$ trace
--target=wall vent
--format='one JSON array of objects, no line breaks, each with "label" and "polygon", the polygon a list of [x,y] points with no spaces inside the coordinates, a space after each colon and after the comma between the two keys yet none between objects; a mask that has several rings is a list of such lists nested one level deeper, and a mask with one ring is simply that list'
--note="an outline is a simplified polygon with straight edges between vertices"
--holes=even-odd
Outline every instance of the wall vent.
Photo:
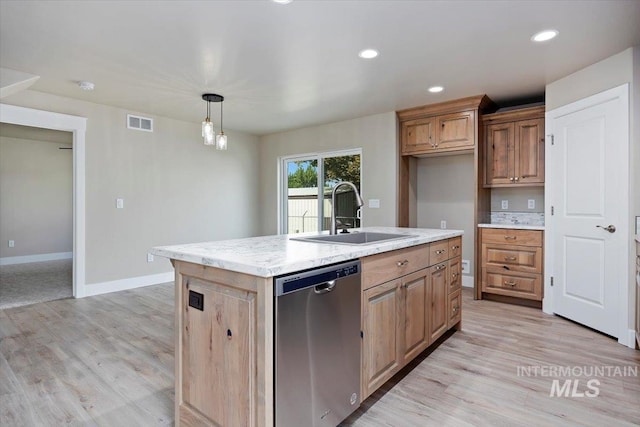
[{"label": "wall vent", "polygon": [[153,119],[145,117],[128,114],[127,117],[127,128],[131,129],[149,132],[153,132]]}]

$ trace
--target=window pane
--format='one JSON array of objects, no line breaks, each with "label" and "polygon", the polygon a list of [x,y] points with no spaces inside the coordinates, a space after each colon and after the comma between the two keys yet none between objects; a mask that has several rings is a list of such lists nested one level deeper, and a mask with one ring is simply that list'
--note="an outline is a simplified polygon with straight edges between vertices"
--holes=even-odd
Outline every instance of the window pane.
[{"label": "window pane", "polygon": [[[331,201],[331,193],[334,186],[341,181],[348,181],[354,183],[360,192],[360,178],[361,174],[360,155],[347,155],[349,156],[329,157],[325,158],[323,164],[324,175],[323,177],[324,189],[323,229],[327,231],[330,227],[332,210]],[[343,228],[355,228],[360,227],[360,220],[357,213],[358,209],[355,196],[351,188],[347,186],[340,187],[336,196],[337,213],[336,217],[338,229]]]},{"label": "window pane", "polygon": [[318,160],[304,160],[286,161],[287,179],[287,221],[286,232],[290,234],[303,232],[318,231]]}]

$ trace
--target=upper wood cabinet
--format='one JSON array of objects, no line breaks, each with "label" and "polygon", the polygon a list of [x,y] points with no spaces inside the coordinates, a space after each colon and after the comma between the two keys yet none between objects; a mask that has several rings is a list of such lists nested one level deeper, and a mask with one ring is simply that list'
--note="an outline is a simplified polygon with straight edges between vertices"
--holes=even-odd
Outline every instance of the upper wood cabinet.
[{"label": "upper wood cabinet", "polygon": [[544,182],[544,106],[543,106],[486,115],[482,118],[485,129],[485,136],[484,151],[485,166],[484,187],[527,186],[542,186]]},{"label": "upper wood cabinet", "polygon": [[465,153],[463,152],[473,152],[476,145],[478,129],[477,121],[478,112],[494,104],[485,95],[481,95],[442,103],[413,108],[397,112],[401,129],[401,156],[422,156]]}]

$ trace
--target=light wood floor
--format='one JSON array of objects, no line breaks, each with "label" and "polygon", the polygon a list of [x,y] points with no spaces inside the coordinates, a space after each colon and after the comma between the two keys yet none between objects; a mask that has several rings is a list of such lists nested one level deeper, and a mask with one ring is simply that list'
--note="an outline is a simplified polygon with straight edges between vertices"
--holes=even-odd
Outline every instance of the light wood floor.
[{"label": "light wood floor", "polygon": [[[469,290],[464,291],[463,331],[454,333],[426,358],[422,356],[409,369],[405,369],[371,397],[343,424],[357,426],[535,426],[572,425],[610,427],[640,424],[640,377],[598,378],[601,383],[599,397],[549,397],[552,378],[517,376],[517,367],[533,365],[590,366],[639,366],[640,353],[622,346],[611,339],[557,317],[545,315],[538,310],[486,301],[473,301]],[[0,426],[53,426],[64,425],[139,426],[171,425],[173,421],[173,291],[171,283],[135,290],[77,300],[54,301],[0,311]],[[586,377],[578,389],[584,392]]]}]

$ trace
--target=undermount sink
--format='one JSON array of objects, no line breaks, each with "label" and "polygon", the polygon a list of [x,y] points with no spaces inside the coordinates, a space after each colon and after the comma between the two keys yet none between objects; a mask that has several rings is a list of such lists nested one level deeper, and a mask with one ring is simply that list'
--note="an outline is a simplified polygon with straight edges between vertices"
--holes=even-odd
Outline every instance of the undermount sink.
[{"label": "undermount sink", "polygon": [[415,237],[414,235],[396,234],[371,232],[356,232],[347,234],[323,235],[311,236],[307,237],[291,238],[291,240],[302,241],[317,243],[344,244],[349,245],[362,245],[385,241]]}]

